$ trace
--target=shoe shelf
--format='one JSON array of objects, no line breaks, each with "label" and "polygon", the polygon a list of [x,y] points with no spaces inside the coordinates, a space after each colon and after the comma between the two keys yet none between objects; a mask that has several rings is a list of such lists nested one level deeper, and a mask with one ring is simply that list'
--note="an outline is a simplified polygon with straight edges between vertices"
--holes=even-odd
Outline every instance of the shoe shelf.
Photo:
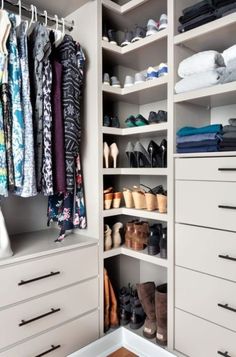
[{"label": "shoe shelf", "polygon": [[109,94],[112,100],[118,100],[129,103],[140,104],[140,105],[149,103],[156,102],[167,99],[167,91],[168,75],[162,77],[144,82],[139,84],[133,85],[132,87],[124,88],[117,88],[107,85],[102,86],[103,93]]},{"label": "shoe shelf", "polygon": [[147,248],[142,251],[137,251],[124,247],[126,246],[122,246],[119,248],[115,248],[104,252],[104,256],[103,254],[104,259],[110,258],[119,255],[126,255],[126,256],[141,260],[149,263],[167,268],[168,266],[168,260],[166,259],[161,259],[159,255],[153,256],[149,255],[147,251]]},{"label": "shoe shelf", "polygon": [[118,168],[116,169],[103,169],[103,175],[143,175],[162,176],[167,176],[168,174],[168,169],[166,168]]},{"label": "shoe shelf", "polygon": [[210,87],[187,92],[174,95],[174,102],[176,103],[187,102],[202,106],[209,107],[215,107],[233,104],[235,104],[236,92],[236,81],[234,82],[224,84],[220,84]]},{"label": "shoe shelf", "polygon": [[123,5],[119,5],[114,2],[115,1],[107,0],[102,0],[102,2],[103,6],[112,11],[117,13],[121,15],[124,14],[128,13],[128,12],[133,10],[139,6],[147,2],[149,0],[132,0]]},{"label": "shoe shelf", "polygon": [[168,123],[161,123],[159,124],[153,124],[139,127],[127,128],[121,128],[103,127],[102,130],[103,134],[114,135],[120,136],[139,135],[143,137],[146,134],[166,134],[166,133],[168,129]]},{"label": "shoe shelf", "polygon": [[123,207],[117,209],[103,210],[103,218],[116,216],[121,215],[123,215],[135,217],[139,217],[141,218],[155,220],[165,222],[169,221],[168,220],[168,215],[159,213],[159,211],[149,211],[145,210],[131,209]]},{"label": "shoe shelf", "polygon": [[234,13],[224,17],[186,32],[186,33],[179,34],[174,37],[174,45],[183,45],[197,52],[212,49],[216,50],[220,52],[235,43],[236,23],[236,13]]}]

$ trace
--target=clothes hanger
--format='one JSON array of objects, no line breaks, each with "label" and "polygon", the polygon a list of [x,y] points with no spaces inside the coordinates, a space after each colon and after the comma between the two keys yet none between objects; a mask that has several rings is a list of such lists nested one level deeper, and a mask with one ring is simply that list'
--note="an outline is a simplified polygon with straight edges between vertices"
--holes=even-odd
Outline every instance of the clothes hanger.
[{"label": "clothes hanger", "polygon": [[22,19],[21,14],[21,0],[18,0],[18,2],[19,12],[17,16],[16,14],[16,26],[19,26],[21,22]]},{"label": "clothes hanger", "polygon": [[0,19],[1,30],[0,33],[0,52],[5,54],[9,53],[7,51],[6,45],[7,41],[10,31],[11,27],[11,23],[9,19],[7,11],[4,8],[4,0],[1,0]]},{"label": "clothes hanger", "polygon": [[57,28],[59,27],[58,16],[56,15],[54,15],[55,21],[56,23],[54,31],[55,36],[55,40],[54,45],[57,47],[61,38],[61,31]]},{"label": "clothes hanger", "polygon": [[65,35],[65,19],[63,18],[61,18],[62,24],[62,31],[60,31],[60,38],[56,41],[55,42],[56,47],[58,47],[63,40]]},{"label": "clothes hanger", "polygon": [[31,7],[31,18],[30,23],[28,20],[27,23],[27,31],[26,29],[28,36],[32,31],[32,25],[34,24],[35,20],[35,9],[34,5],[31,4],[30,9]]}]

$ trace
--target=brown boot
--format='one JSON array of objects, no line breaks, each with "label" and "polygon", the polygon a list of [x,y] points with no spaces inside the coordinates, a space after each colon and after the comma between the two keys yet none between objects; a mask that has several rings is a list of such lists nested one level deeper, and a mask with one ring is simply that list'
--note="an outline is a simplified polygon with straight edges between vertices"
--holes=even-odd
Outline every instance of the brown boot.
[{"label": "brown boot", "polygon": [[150,233],[149,224],[148,222],[142,221],[141,223],[143,224],[144,240],[144,245],[147,245],[149,234]]},{"label": "brown boot", "polygon": [[133,220],[133,221],[126,223],[125,232],[125,244],[127,248],[132,248],[132,242],[134,230],[134,223],[135,223],[139,222],[137,220]]},{"label": "brown boot", "polygon": [[155,293],[155,300],[156,312],[157,326],[157,330],[156,337],[157,343],[163,346],[167,345],[167,284],[163,284],[163,285],[158,286]]},{"label": "brown boot", "polygon": [[134,224],[134,229],[132,241],[132,249],[137,250],[135,251],[143,250],[144,248],[145,234],[142,221]]},{"label": "brown boot", "polygon": [[117,300],[115,295],[114,290],[111,283],[109,277],[108,279],[109,283],[110,301],[110,326],[111,328],[115,328],[119,327],[118,311],[118,307]]},{"label": "brown boot", "polygon": [[137,288],[138,294],[140,300],[147,317],[146,318],[145,320],[143,334],[146,338],[151,339],[155,337],[156,335],[156,323],[155,302],[155,286],[154,282],[148,282],[141,284],[137,284]]},{"label": "brown boot", "polygon": [[110,307],[110,301],[109,284],[109,280],[108,275],[106,269],[104,269],[104,332],[106,332],[109,330],[110,326],[110,319],[109,315]]}]

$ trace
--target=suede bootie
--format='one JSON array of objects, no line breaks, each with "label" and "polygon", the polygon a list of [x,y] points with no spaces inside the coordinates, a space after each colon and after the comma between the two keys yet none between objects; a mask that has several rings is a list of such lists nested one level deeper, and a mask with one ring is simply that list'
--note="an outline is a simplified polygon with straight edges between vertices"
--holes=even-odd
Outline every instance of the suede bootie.
[{"label": "suede bootie", "polygon": [[156,335],[156,323],[155,302],[155,286],[154,282],[146,282],[148,283],[138,284],[137,283],[137,287],[138,295],[144,310],[147,317],[146,317],[144,325],[143,334],[146,338],[151,339],[155,337]]},{"label": "suede bootie", "polygon": [[123,224],[120,222],[118,222],[114,224],[112,228],[112,233],[113,247],[116,248],[120,247],[120,246],[122,242],[120,230],[123,228]]},{"label": "suede bootie", "polygon": [[112,237],[111,235],[112,231],[108,225],[106,224],[104,228],[104,250],[106,251],[111,249],[112,247]]},{"label": "suede bootie", "polygon": [[167,345],[167,284],[162,284],[156,288],[155,295],[155,306],[156,310],[157,328],[156,337],[157,343],[163,346]]}]

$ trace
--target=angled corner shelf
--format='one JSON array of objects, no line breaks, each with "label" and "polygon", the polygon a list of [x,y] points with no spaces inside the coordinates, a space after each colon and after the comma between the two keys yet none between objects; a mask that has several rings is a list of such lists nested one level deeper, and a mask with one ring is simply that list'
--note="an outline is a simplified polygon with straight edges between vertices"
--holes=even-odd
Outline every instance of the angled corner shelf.
[{"label": "angled corner shelf", "polygon": [[129,216],[138,217],[146,219],[156,220],[164,222],[167,222],[168,220],[168,215],[159,213],[159,211],[149,211],[145,210],[131,209],[123,207],[117,209],[103,210],[103,217],[111,217],[120,215],[124,215]]},{"label": "angled corner shelf", "polygon": [[202,106],[211,107],[215,107],[233,104],[235,104],[236,92],[236,81],[224,84],[220,84],[210,87],[200,89],[188,92],[178,94],[174,95],[174,102],[176,103],[187,102]]},{"label": "angled corner shelf", "polygon": [[226,48],[235,44],[236,22],[236,13],[234,13],[221,18],[181,34],[176,35],[174,38],[174,45],[183,45],[197,52],[212,49],[222,52]]},{"label": "angled corner shelf", "polygon": [[168,266],[168,260],[166,259],[161,259],[159,255],[155,256],[152,256],[148,254],[147,249],[141,251],[137,251],[124,247],[126,246],[120,246],[122,247],[112,249],[104,252],[103,255],[104,259],[107,259],[115,256],[122,255],[123,255],[144,261],[155,265],[160,266],[167,268]]},{"label": "angled corner shelf", "polygon": [[168,75],[161,77],[156,79],[143,82],[144,83],[137,84],[127,88],[115,88],[109,85],[103,85],[102,87],[103,93],[108,95],[114,100],[119,100],[125,102],[138,104],[145,104],[153,102],[161,101],[162,100],[167,99],[167,91]]},{"label": "angled corner shelf", "polygon": [[102,130],[103,134],[113,135],[122,136],[128,136],[132,135],[141,136],[143,137],[143,135],[147,134],[151,136],[155,136],[161,134],[166,134],[166,133],[168,129],[168,123],[161,123],[159,124],[153,124],[144,126],[129,128],[121,128],[103,127]]},{"label": "angled corner shelf", "polygon": [[116,169],[111,168],[105,169],[104,167],[103,171],[103,175],[134,175],[141,176],[139,175],[156,176],[167,176],[168,174],[168,169],[166,168],[114,168]]},{"label": "angled corner shelf", "polygon": [[134,10],[134,9],[148,1],[149,0],[132,0],[127,3],[123,5],[119,5],[114,2],[115,1],[107,0],[102,0],[102,4],[108,9],[112,11],[121,15],[122,15],[130,11]]}]

